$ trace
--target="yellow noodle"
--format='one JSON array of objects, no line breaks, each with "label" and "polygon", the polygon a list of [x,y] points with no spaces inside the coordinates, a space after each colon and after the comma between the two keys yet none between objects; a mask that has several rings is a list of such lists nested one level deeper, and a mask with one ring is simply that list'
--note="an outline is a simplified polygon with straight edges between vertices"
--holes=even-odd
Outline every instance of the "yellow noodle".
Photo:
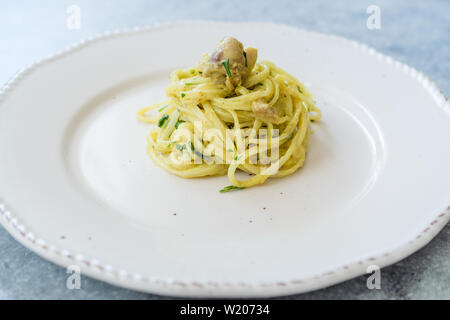
[{"label": "yellow noodle", "polygon": [[[218,85],[202,75],[201,71],[195,68],[174,70],[171,75],[171,84],[165,89],[168,100],[140,109],[137,114],[138,121],[159,125],[151,130],[147,138],[148,145],[147,152],[150,157],[157,165],[173,174],[186,178],[221,175],[227,174],[230,181],[235,187],[249,187],[264,183],[269,177],[283,177],[291,174],[303,166],[311,131],[309,122],[321,119],[321,112],[307,88],[295,78],[270,62],[264,61],[256,64],[244,82],[232,91],[224,85]],[[253,102],[263,101],[277,110],[279,120],[275,123],[261,121],[252,110]],[[257,154],[264,148],[265,154],[272,156],[274,146],[279,148],[278,158],[273,159],[268,156],[269,163],[263,163]],[[257,130],[266,129],[267,136],[257,149],[252,141],[257,137]],[[238,169],[253,175],[246,180],[239,180],[235,175]],[[195,137],[195,129],[203,132],[208,131],[208,136]],[[275,130],[279,130],[277,138],[272,140]],[[249,160],[256,155],[256,163]],[[243,134],[244,130],[248,130],[249,134]]]}]

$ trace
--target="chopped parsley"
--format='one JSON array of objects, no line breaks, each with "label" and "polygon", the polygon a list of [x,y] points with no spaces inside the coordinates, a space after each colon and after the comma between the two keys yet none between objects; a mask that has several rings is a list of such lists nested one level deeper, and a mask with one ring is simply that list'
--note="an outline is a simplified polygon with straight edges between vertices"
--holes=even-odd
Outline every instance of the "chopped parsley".
[{"label": "chopped parsley", "polygon": [[177,144],[176,147],[177,150],[182,151],[186,149],[186,145],[184,144]]},{"label": "chopped parsley", "polygon": [[187,95],[185,93],[181,93],[181,98],[183,98]]},{"label": "chopped parsley", "polygon": [[225,59],[227,60],[222,61],[222,65],[223,65],[226,71],[229,78],[232,78],[232,75],[229,68],[229,58]]},{"label": "chopped parsley", "polygon": [[193,143],[190,142],[192,141],[188,141],[188,146],[195,155],[202,159],[209,158],[209,156],[204,155],[200,152],[196,150],[195,149]]},{"label": "chopped parsley", "polygon": [[163,106],[159,109],[158,108],[158,112],[161,112],[162,111],[170,105],[168,104]]},{"label": "chopped parsley", "polygon": [[237,187],[233,185],[232,185],[225,187],[218,192],[223,193],[235,190],[241,190],[246,188],[244,187]]},{"label": "chopped parsley", "polygon": [[297,84],[297,88],[300,93],[303,93],[301,90],[300,86],[298,85]]},{"label": "chopped parsley", "polygon": [[192,141],[188,141],[188,145],[192,152],[193,150],[194,152],[194,145],[190,142]]},{"label": "chopped parsley", "polygon": [[178,120],[176,124],[175,123],[175,127],[177,130],[180,124],[186,122],[182,120]]},{"label": "chopped parsley", "polygon": [[158,123],[158,127],[160,127],[161,128],[169,117],[167,114],[163,114],[163,116],[159,119]]},{"label": "chopped parsley", "polygon": [[248,67],[247,56],[246,52],[244,50],[243,53],[245,60],[245,67]]}]

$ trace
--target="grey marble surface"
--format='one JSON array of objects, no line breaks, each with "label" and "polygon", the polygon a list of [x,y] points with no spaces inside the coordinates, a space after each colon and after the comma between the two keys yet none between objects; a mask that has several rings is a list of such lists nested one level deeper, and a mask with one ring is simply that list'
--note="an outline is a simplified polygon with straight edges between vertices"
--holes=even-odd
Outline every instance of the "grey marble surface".
[{"label": "grey marble surface", "polygon": [[[399,0],[381,1],[302,1],[294,0],[262,1],[223,0],[215,1],[146,1],[140,0],[96,1],[92,0],[38,1],[0,1],[0,84],[4,82],[25,65],[65,47],[82,38],[107,30],[178,20],[190,20],[194,19],[244,21],[273,21],[316,31],[340,35],[366,43],[380,51],[417,68],[430,76],[448,97],[450,90],[450,0],[418,1]],[[404,260],[381,270],[381,290],[367,290],[365,275],[322,290],[304,294],[285,297],[281,299],[450,299],[450,225],[447,225],[427,246]],[[161,299],[165,297],[140,293],[112,286],[83,276],[80,290],[67,290],[66,285],[67,274],[65,270],[41,258],[15,241],[4,229],[0,226],[0,299]],[[66,28],[67,6],[77,4],[81,9],[81,30],[70,30]],[[381,10],[381,30],[369,30],[366,26],[367,15],[366,10],[369,5],[378,5]]]}]

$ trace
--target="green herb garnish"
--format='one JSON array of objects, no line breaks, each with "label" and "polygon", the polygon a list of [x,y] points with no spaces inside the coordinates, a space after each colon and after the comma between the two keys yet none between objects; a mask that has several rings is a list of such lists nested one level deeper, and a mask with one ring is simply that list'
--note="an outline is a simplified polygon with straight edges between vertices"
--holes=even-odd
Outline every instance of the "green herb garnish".
[{"label": "green herb garnish", "polygon": [[175,127],[177,130],[180,124],[186,122],[182,120],[178,120],[176,124],[175,123]]},{"label": "green herb garnish", "polygon": [[243,53],[245,60],[245,67],[248,67],[247,56],[246,52],[244,50]]},{"label": "green herb garnish", "polygon": [[181,98],[183,98],[187,95],[185,93],[181,93]]},{"label": "green herb garnish", "polygon": [[198,157],[202,159],[207,158],[209,157],[202,154],[202,153],[196,150],[195,151],[194,145],[190,142],[192,141],[188,141],[188,143],[187,143],[189,148],[191,149],[192,153],[193,153],[198,156]]},{"label": "green herb garnish", "polygon": [[194,152],[194,145],[190,142],[192,141],[188,141],[188,145],[192,152],[193,150]]},{"label": "green herb garnish", "polygon": [[180,145],[182,144],[177,144],[176,147],[177,150],[182,151],[186,149],[186,145],[184,144]]},{"label": "green herb garnish", "polygon": [[160,112],[169,106],[169,104],[168,104],[164,106],[159,109],[158,108],[158,112]]},{"label": "green herb garnish", "polygon": [[225,187],[218,192],[223,193],[236,190],[241,190],[246,188],[244,187],[237,187],[233,185],[232,185]]},{"label": "green herb garnish", "polygon": [[161,128],[169,117],[167,114],[163,114],[163,116],[159,119],[158,123],[158,127],[160,127]]},{"label": "green herb garnish", "polygon": [[300,93],[302,93],[301,89],[299,85],[297,85],[297,88]]},{"label": "green herb garnish", "polygon": [[232,78],[232,75],[229,68],[229,58],[228,58],[220,63],[224,64],[223,65],[226,71],[229,78]]}]

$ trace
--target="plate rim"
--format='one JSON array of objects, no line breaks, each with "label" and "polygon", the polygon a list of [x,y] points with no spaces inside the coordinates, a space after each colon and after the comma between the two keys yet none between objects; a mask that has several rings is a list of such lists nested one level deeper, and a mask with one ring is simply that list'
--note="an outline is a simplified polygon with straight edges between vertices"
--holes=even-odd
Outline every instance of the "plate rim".
[{"label": "plate rim", "polygon": [[[71,252],[47,242],[42,238],[29,231],[19,220],[20,214],[13,212],[7,205],[7,200],[0,196],[0,223],[18,242],[45,259],[64,267],[76,264],[82,266],[82,274],[119,286],[146,292],[174,296],[197,297],[268,297],[307,292],[325,287],[365,274],[367,266],[375,264],[381,268],[398,262],[426,245],[450,220],[450,203],[440,210],[434,218],[425,225],[420,233],[390,249],[375,255],[369,255],[364,259],[351,262],[328,271],[311,277],[255,284],[244,282],[235,282],[195,281],[191,282],[142,276],[76,253]],[[137,27],[119,29],[108,31],[82,39],[66,48],[30,64],[11,77],[0,90],[0,108],[8,94],[30,73],[35,69],[43,65],[71,54],[84,47],[115,37],[127,36],[135,33],[154,32],[162,29],[186,25],[215,25],[236,24],[245,25],[282,27],[292,32],[299,31],[328,39],[341,41],[385,63],[392,65],[418,82],[433,99],[434,103],[450,116],[450,103],[439,88],[428,76],[414,68],[376,50],[363,43],[340,36],[312,31],[280,23],[253,21],[249,22],[241,21],[177,20],[172,22],[158,23]]]}]

